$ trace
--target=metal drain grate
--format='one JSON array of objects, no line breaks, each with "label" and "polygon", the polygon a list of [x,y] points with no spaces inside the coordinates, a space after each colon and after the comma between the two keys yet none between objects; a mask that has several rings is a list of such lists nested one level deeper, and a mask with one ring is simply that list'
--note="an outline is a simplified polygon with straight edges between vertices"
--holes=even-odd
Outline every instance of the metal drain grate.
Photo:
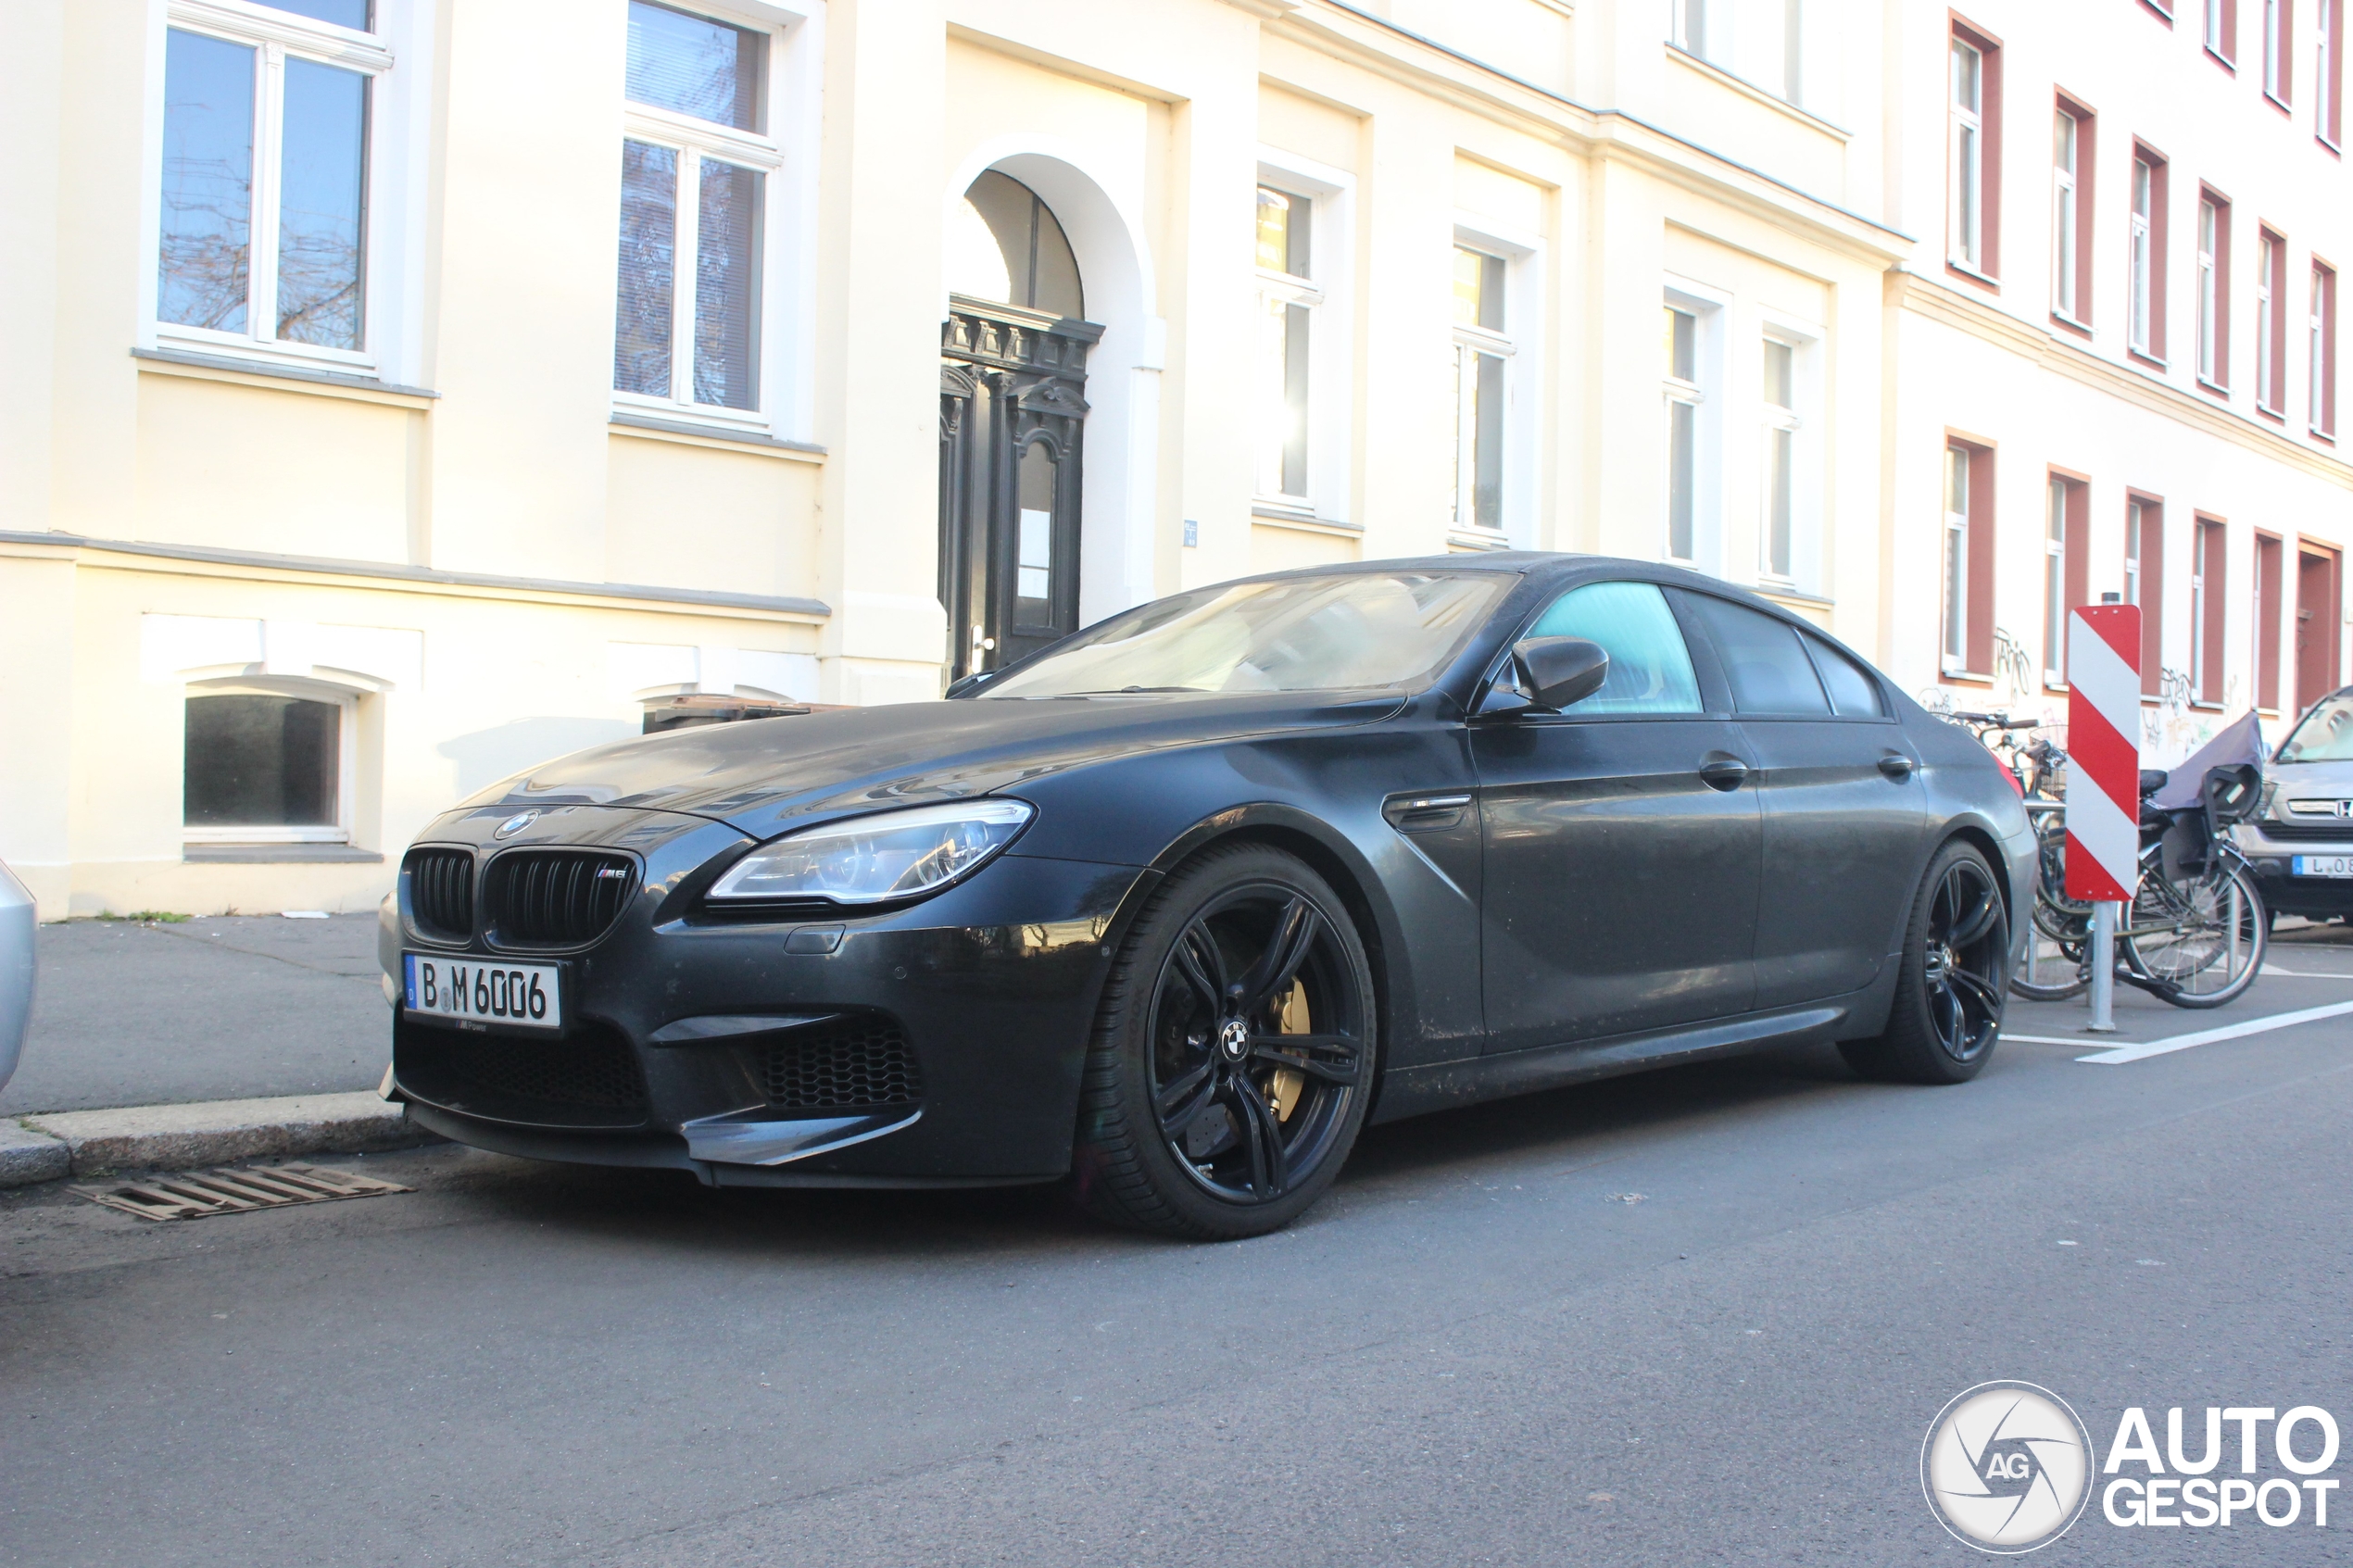
[{"label": "metal drain grate", "polygon": [[289,1164],[265,1170],[220,1168],[208,1173],[187,1173],[104,1187],[80,1186],[72,1190],[95,1202],[149,1220],[163,1221],[409,1191],[413,1188],[342,1170]]}]

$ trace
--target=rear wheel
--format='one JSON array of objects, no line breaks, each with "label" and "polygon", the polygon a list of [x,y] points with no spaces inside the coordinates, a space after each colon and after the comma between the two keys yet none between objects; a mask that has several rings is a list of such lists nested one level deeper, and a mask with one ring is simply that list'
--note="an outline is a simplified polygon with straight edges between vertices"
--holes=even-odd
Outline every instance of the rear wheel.
[{"label": "rear wheel", "polygon": [[1330,1185],[1364,1123],[1374,1060],[1375,1010],[1369,964],[1353,922],[1331,887],[1298,859],[1263,845],[1212,848],[1171,876],[1151,897],[1122,947],[1106,987],[1084,1076],[1074,1184],[1080,1202],[1101,1219],[1192,1239],[1225,1239],[1263,1234],[1290,1223]]},{"label": "rear wheel", "polygon": [[1948,842],[1933,858],[1915,902],[1904,946],[1895,996],[1886,1028],[1877,1039],[1842,1043],[1841,1052],[1859,1074],[1882,1081],[1935,1084],[1956,1084],[1975,1077],[1991,1057],[1998,1036],[2007,971],[2008,936],[2006,909],[1992,869],[1982,854],[1964,841]]}]

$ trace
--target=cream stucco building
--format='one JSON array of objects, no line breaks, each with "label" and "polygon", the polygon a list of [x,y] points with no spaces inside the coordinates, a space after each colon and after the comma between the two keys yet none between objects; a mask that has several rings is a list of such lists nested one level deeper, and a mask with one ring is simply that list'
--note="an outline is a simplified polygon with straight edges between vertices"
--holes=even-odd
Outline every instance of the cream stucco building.
[{"label": "cream stucco building", "polygon": [[[2292,82],[2262,75],[2265,5],[2231,6],[2233,69],[2206,51],[2196,2],[1988,3],[1965,21],[1922,0],[604,0],[550,9],[510,0],[19,0],[0,12],[8,226],[0,245],[0,852],[39,893],[44,912],[360,907],[382,895],[407,838],[449,802],[552,754],[634,733],[675,700],[875,704],[932,698],[948,678],[1158,594],[1278,566],[1507,546],[1683,558],[1798,607],[1919,687],[2041,703],[2046,558],[2079,596],[2122,584],[2126,501],[2144,508],[2164,662],[2220,660],[2214,691],[2158,686],[2153,734],[2256,688],[2261,633],[2282,705],[2338,676],[2348,469],[2334,443],[2334,295],[2314,328],[2307,287],[2347,245],[2328,0],[2285,7]],[[2230,192],[2227,368],[2207,391],[2191,351],[2200,182]],[[2055,301],[2053,113],[2082,116],[2082,294]],[[2169,171],[2170,222],[2139,241],[2128,195],[2136,145]],[[2210,603],[2193,550],[2230,583],[2211,646],[2189,640]],[[2134,304],[2134,245],[2163,247],[2153,307]],[[2079,516],[2052,557],[2044,506],[2055,477]],[[2164,347],[2126,335],[2154,307]],[[1977,484],[1948,517],[1954,463]]]}]

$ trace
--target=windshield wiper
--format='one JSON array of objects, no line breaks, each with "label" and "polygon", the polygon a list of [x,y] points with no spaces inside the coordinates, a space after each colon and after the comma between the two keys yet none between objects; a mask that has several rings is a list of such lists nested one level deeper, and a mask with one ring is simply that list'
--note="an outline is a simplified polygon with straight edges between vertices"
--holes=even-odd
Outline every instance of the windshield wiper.
[{"label": "windshield wiper", "polygon": [[1084,691],[1066,694],[1070,696],[1121,695],[1187,692],[1204,693],[1210,689],[1186,685],[1158,685],[1151,686],[1131,684],[1121,688]]}]

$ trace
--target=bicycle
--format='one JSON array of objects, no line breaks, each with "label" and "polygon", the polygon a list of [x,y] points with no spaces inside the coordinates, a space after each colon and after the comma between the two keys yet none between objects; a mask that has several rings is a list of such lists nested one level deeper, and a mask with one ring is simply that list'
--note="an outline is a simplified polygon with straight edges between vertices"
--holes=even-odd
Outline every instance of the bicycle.
[{"label": "bicycle", "polygon": [[[2117,978],[2180,1008],[2210,1010],[2243,995],[2261,970],[2271,923],[2250,867],[2223,829],[2253,813],[2259,795],[2259,771],[2245,764],[2209,769],[2197,806],[2157,809],[2148,799],[2169,782],[2161,771],[2144,771],[2141,776],[2141,844],[2134,893],[2117,931]],[[2058,802],[2029,803],[2035,815],[2041,873],[2026,954],[2010,979],[2013,993],[2031,1000],[2064,1001],[2090,985],[2092,904],[2066,894],[2064,805]]]}]

